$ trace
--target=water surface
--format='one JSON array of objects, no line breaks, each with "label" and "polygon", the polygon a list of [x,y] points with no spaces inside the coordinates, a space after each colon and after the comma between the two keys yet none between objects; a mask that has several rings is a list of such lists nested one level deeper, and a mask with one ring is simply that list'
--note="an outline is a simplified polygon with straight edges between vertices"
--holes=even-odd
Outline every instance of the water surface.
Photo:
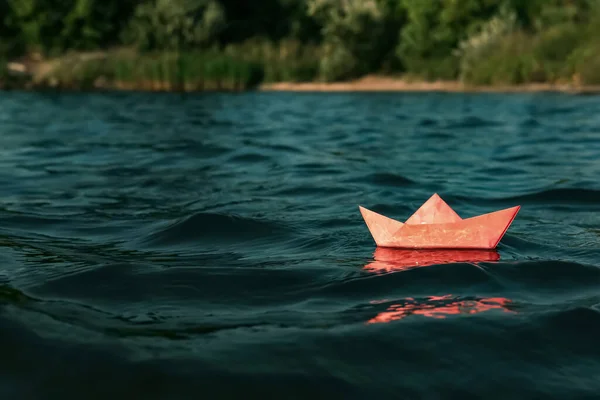
[{"label": "water surface", "polygon": [[[267,93],[178,95],[174,94],[64,94],[2,93],[0,100],[0,366],[0,397],[18,399],[117,399],[276,398],[411,399],[472,398],[595,398],[600,388],[600,98],[552,94],[458,94],[360,93],[315,94]],[[404,221],[434,193],[439,193],[463,218],[521,204],[521,211],[494,254],[452,260],[431,254],[429,266],[409,268],[414,255],[398,252],[378,253],[358,210],[358,204]]]}]

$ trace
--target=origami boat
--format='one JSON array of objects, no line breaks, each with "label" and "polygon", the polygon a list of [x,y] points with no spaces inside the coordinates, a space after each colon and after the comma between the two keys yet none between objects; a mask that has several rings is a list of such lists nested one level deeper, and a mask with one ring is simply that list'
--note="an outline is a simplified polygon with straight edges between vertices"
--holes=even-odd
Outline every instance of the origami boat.
[{"label": "origami boat", "polygon": [[359,206],[360,211],[374,240],[379,247],[385,247],[411,249],[495,249],[519,211],[521,206],[513,207],[469,218],[463,219],[437,194],[433,194],[414,214],[403,223],[387,217]]}]

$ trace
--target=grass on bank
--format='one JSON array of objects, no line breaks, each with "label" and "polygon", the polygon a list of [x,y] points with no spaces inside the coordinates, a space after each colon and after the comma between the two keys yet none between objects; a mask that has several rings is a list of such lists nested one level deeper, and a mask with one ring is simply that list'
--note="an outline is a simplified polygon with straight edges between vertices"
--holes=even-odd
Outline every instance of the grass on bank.
[{"label": "grass on bank", "polygon": [[228,57],[235,57],[242,60],[259,64],[262,66],[264,79],[262,83],[287,82],[310,82],[319,79],[319,70],[322,53],[321,47],[313,44],[304,44],[295,40],[284,40],[277,44],[263,39],[251,39],[240,44],[227,46],[223,51]]},{"label": "grass on bank", "polygon": [[99,57],[59,62],[54,69],[37,83],[42,86],[50,86],[59,88],[84,89],[102,88],[165,91],[180,90],[189,91],[208,90],[244,90],[255,86],[263,80],[263,71],[259,64],[240,60],[221,54],[199,53],[158,53],[138,54],[127,52],[115,52]]},{"label": "grass on bank", "polygon": [[227,47],[221,50],[189,52],[166,52],[140,53],[125,49],[83,57],[75,54],[65,56],[55,62],[50,71],[37,77],[35,86],[77,89],[88,89],[101,88],[166,91],[177,90],[190,91],[213,90],[247,90],[265,82],[293,81],[291,82],[313,81],[318,73],[318,54],[314,49],[296,42],[284,42],[278,45],[264,41],[250,41],[240,45]]}]

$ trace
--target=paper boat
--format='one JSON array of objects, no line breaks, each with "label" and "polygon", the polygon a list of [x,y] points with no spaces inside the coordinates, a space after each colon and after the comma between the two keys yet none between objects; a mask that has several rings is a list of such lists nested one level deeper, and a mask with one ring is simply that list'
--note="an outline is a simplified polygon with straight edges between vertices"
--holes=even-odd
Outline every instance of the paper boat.
[{"label": "paper boat", "polygon": [[469,218],[463,219],[436,194],[434,194],[404,223],[397,221],[359,206],[360,211],[371,234],[378,247],[386,247],[412,249],[495,249],[519,211],[520,206],[505,209]]}]

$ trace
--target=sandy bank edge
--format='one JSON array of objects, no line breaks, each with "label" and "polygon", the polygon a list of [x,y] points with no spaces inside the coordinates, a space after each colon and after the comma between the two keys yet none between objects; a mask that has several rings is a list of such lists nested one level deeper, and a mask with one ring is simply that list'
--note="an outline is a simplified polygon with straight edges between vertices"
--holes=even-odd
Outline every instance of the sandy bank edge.
[{"label": "sandy bank edge", "polygon": [[363,92],[367,91],[380,92],[478,92],[504,92],[508,93],[547,92],[586,93],[600,93],[600,85],[586,86],[567,84],[538,83],[507,86],[469,86],[456,81],[414,82],[396,78],[391,78],[370,76],[353,81],[332,83],[312,82],[296,83],[286,82],[263,84],[258,87],[258,91],[280,91],[303,92]]}]

